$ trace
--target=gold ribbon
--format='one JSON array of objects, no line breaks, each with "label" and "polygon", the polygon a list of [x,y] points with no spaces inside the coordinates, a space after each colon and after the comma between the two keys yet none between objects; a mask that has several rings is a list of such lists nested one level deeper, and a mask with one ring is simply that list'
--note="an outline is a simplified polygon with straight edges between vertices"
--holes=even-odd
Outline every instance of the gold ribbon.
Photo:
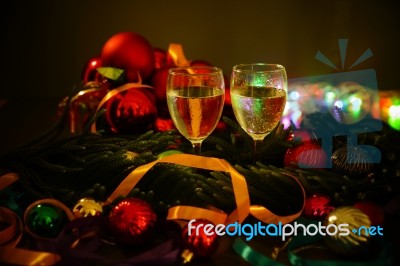
[{"label": "gold ribbon", "polygon": [[4,223],[8,225],[2,230],[0,230],[0,245],[2,246],[15,247],[18,243],[22,237],[22,223],[18,216],[15,213],[8,209],[3,207],[0,207],[0,222]]},{"label": "gold ribbon", "polygon": [[60,257],[58,254],[47,252],[27,250],[28,249],[20,249],[8,247],[0,247],[0,261],[6,262],[10,264],[23,265],[53,265],[60,261]]},{"label": "gold ribbon", "polygon": [[[104,203],[106,205],[112,203],[118,196],[127,196],[128,194],[148,171],[157,163],[171,163],[190,167],[216,171],[229,172],[231,176],[233,191],[237,208],[229,215],[221,211],[213,210],[190,206],[176,206],[169,209],[167,219],[181,219],[186,220],[204,218],[216,224],[222,223],[227,224],[235,221],[242,222],[250,214],[265,223],[276,223],[280,222],[284,224],[292,221],[299,217],[303,208],[299,212],[286,216],[278,216],[263,206],[257,205],[250,205],[250,199],[245,178],[238,172],[229,163],[222,159],[185,154],[174,154],[141,166],[135,169],[124,179]],[[305,191],[297,179],[293,177],[297,182],[303,193],[303,207],[305,199]]]},{"label": "gold ribbon", "polygon": [[[150,169],[157,163],[172,163],[190,167],[199,168],[210,170],[228,172],[231,174],[232,180],[232,184],[234,188],[234,194],[237,207],[237,219],[241,222],[247,217],[250,209],[250,202],[245,178],[239,173],[229,164],[225,160],[214,158],[205,157],[187,154],[174,154],[155,161],[139,167],[132,171],[119,185],[106,201],[106,205],[110,203],[120,196],[126,196],[145,174]],[[179,206],[182,208],[191,210],[192,207],[186,206]],[[181,212],[175,211],[175,213],[183,213]],[[192,212],[198,214],[195,210]]]},{"label": "gold ribbon", "polygon": [[18,174],[14,173],[6,173],[0,177],[0,190],[2,190],[18,180],[19,178]]},{"label": "gold ribbon", "polygon": [[171,57],[173,61],[176,66],[181,67],[188,66],[190,63],[191,62],[187,60],[184,54],[182,45],[177,43],[170,43],[168,49],[168,53]]}]

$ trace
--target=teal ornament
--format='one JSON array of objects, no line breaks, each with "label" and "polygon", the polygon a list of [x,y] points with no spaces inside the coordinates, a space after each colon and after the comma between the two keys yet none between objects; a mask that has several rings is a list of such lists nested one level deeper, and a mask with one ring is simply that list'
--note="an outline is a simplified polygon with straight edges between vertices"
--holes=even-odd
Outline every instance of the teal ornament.
[{"label": "teal ornament", "polygon": [[59,208],[55,206],[48,204],[39,204],[29,209],[25,220],[26,226],[29,232],[35,236],[45,238],[53,238],[57,237],[67,222],[67,218],[64,212]]}]

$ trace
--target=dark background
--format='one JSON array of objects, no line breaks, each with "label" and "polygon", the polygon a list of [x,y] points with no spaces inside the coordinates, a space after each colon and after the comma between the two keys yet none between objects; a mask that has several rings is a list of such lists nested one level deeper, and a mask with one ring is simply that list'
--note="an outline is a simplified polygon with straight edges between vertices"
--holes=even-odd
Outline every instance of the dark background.
[{"label": "dark background", "polygon": [[399,70],[399,15],[394,1],[275,1],[247,0],[217,1],[213,0],[191,1],[178,0],[162,1],[139,0],[135,1],[122,0],[110,1],[103,0],[35,1],[6,0],[2,2],[1,14],[0,71],[1,76],[0,91],[0,151],[8,150],[37,134],[55,122],[54,113],[61,98],[70,93],[72,86],[80,81],[82,69],[87,61],[98,54],[105,41],[116,32],[131,31],[144,35],[154,47],[167,49],[170,42],[182,43],[187,59],[204,59],[222,68],[227,75],[236,63],[259,62],[281,63],[286,66],[289,78],[333,73],[336,71],[313,58],[319,49],[341,69],[338,39],[349,39],[345,67],[349,67],[369,47],[375,55],[351,70],[376,69],[379,90],[394,90],[400,88],[398,76]]}]

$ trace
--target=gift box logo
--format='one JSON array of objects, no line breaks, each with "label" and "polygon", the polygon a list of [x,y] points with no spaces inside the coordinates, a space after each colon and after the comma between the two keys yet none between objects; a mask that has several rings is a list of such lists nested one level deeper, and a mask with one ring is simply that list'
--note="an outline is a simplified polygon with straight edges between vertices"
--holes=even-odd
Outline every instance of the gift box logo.
[{"label": "gift box logo", "polygon": [[[292,124],[297,128],[301,128],[313,131],[317,138],[321,140],[321,145],[327,156],[328,160],[325,168],[332,168],[333,137],[342,136],[346,136],[347,140],[347,145],[356,146],[362,149],[368,153],[368,163],[379,163],[381,159],[381,155],[380,150],[373,146],[357,144],[358,134],[379,131],[383,125],[380,117],[378,89],[375,69],[371,69],[352,71],[348,71],[372,56],[372,51],[368,48],[348,69],[344,70],[348,39],[339,39],[339,47],[340,51],[342,72],[324,75],[312,76],[290,79],[288,83],[288,97],[287,108],[281,121],[286,125]],[[322,52],[318,51],[315,58],[320,61],[336,70],[339,70]],[[347,154],[347,162],[352,163],[359,163],[356,158],[348,159],[351,157],[348,149]],[[329,124],[329,120],[334,123]]]}]

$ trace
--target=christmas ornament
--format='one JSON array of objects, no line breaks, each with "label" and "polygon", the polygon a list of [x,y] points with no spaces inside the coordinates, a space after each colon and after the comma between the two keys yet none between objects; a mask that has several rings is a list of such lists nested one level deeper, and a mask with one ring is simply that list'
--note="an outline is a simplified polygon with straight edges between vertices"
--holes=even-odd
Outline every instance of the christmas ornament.
[{"label": "christmas ornament", "polygon": [[151,83],[154,88],[154,92],[156,99],[158,108],[160,112],[164,113],[168,113],[167,103],[166,98],[166,88],[167,84],[168,72],[174,66],[170,65],[165,65],[154,71],[154,75],[153,73],[151,80]]},{"label": "christmas ornament", "polygon": [[73,135],[74,133],[78,134],[82,133],[85,126],[98,107],[98,105],[103,98],[108,92],[108,89],[102,83],[96,82],[89,82],[84,85],[82,90],[72,98],[70,102],[69,115],[69,123],[70,131]]},{"label": "christmas ornament", "polygon": [[383,206],[381,206],[373,202],[369,201],[358,201],[353,205],[354,207],[359,209],[365,213],[369,218],[371,222],[371,225],[375,226],[378,225],[383,225],[384,223],[384,213]]},{"label": "christmas ornament", "polygon": [[205,60],[191,60],[190,62],[190,66],[211,66],[213,65]]},{"label": "christmas ornament", "polygon": [[83,83],[87,83],[93,81],[101,82],[103,81],[103,77],[101,75],[97,70],[99,68],[103,66],[103,62],[102,62],[101,58],[97,57],[93,58],[91,58],[85,65],[82,74],[82,79]]},{"label": "christmas ornament", "polygon": [[[326,227],[327,232],[324,239],[328,247],[338,254],[345,255],[354,255],[366,252],[368,249],[371,241],[371,237],[366,231],[372,225],[367,215],[358,208],[347,206],[344,207],[339,207],[332,211],[326,218],[324,224]],[[340,231],[343,223],[348,225],[349,234]],[[362,229],[366,227],[366,230]]]},{"label": "christmas ornament", "polygon": [[225,100],[224,107],[228,107],[227,106],[231,108],[231,103],[230,86],[230,79],[224,72],[223,77],[224,77],[225,91]]},{"label": "christmas ornament", "polygon": [[155,121],[155,122],[154,126],[157,131],[162,132],[171,130],[175,128],[175,126],[173,123],[172,119],[168,117],[169,118],[165,118],[161,116],[158,116]]},{"label": "christmas ornament", "polygon": [[289,148],[286,152],[284,158],[284,165],[288,167],[313,168],[321,168],[325,167],[327,161],[327,157],[325,152],[320,145],[314,142],[305,142],[305,143]]},{"label": "christmas ornament", "polygon": [[309,197],[307,197],[305,203],[303,211],[303,216],[304,216],[311,219],[319,220],[323,220],[334,208],[335,207],[328,205],[332,202],[328,196],[316,194],[314,194]]},{"label": "christmas ornament", "polygon": [[101,204],[93,199],[89,198],[82,198],[77,202],[73,208],[73,212],[75,217],[83,217],[100,215],[103,213],[103,209]]},{"label": "christmas ornament", "polygon": [[139,34],[132,32],[120,32],[109,38],[104,44],[101,51],[101,56],[104,66],[110,66],[120,68],[126,70],[126,77],[129,82],[136,82],[138,79],[138,72],[143,80],[149,78],[154,68],[154,54],[153,49],[149,41]]},{"label": "christmas ornament", "polygon": [[374,168],[374,164],[370,163],[371,159],[367,151],[366,151],[360,147],[354,146],[345,146],[338,149],[332,154],[332,163],[335,171],[339,172],[339,173],[347,175],[354,178],[364,178],[368,176],[368,174],[372,173]]},{"label": "christmas ornament", "polygon": [[67,218],[64,212],[59,208],[50,204],[42,203],[43,204],[38,204],[27,209],[24,218],[26,227],[28,232],[35,236],[43,238],[52,238],[57,237],[67,222]]},{"label": "christmas ornament", "polygon": [[146,202],[137,198],[127,198],[120,201],[114,206],[112,208],[108,216],[109,228],[116,241],[117,241],[123,244],[132,244],[136,245],[141,244],[150,240],[156,223],[157,217],[150,205]]},{"label": "christmas ornament", "polygon": [[105,114],[107,123],[110,127],[112,132],[117,133],[143,133],[151,128],[156,118],[157,112],[154,96],[148,87],[135,84],[130,89],[119,92],[108,100],[105,104],[106,112]]},{"label": "christmas ornament", "polygon": [[154,57],[154,70],[156,70],[168,64],[168,56],[167,51],[161,48],[156,48],[158,47],[154,48],[153,47]]},{"label": "christmas ornament", "polygon": [[[182,257],[185,263],[190,262],[194,257],[201,258],[208,257],[217,250],[218,244],[217,240],[218,236],[214,231],[209,235],[205,233],[205,227],[212,225],[214,227],[212,223],[207,220],[203,219],[199,219],[191,223],[191,228],[197,228],[190,232],[187,225],[183,228],[182,233],[184,249],[182,253]],[[198,227],[201,230],[197,230]]]}]

